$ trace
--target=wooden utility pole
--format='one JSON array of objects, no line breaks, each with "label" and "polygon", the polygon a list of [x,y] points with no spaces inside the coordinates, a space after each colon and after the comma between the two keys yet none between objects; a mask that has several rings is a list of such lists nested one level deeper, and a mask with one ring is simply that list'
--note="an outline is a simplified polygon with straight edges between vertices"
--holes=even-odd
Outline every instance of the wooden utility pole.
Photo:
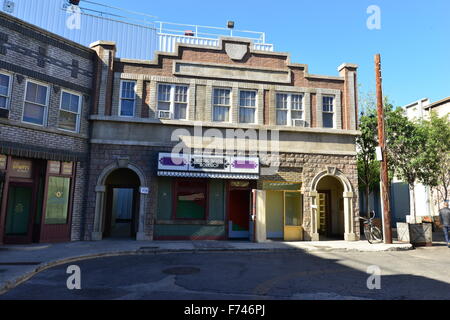
[{"label": "wooden utility pole", "polygon": [[381,63],[381,58],[379,53],[375,57],[376,86],[377,100],[378,130],[379,144],[382,154],[380,175],[382,188],[381,189],[383,212],[383,227],[384,243],[388,244],[392,244],[391,213],[390,211],[389,196],[388,163],[386,146],[384,122],[384,104],[382,90]]}]

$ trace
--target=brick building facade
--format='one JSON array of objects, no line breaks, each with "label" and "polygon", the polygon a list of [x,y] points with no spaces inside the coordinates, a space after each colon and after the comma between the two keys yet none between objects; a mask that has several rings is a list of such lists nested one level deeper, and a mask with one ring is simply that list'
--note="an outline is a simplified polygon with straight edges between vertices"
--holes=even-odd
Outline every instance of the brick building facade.
[{"label": "brick building facade", "polygon": [[[343,64],[338,69],[340,76],[321,76],[309,74],[307,65],[291,63],[288,54],[255,50],[251,41],[234,38],[221,38],[218,46],[177,44],[175,53],[158,53],[153,61],[132,60],[115,58],[115,44],[110,42],[98,42],[92,45],[103,61],[99,98],[90,119],[92,128],[90,173],[86,217],[86,239],[98,240],[110,236],[128,236],[139,240],[164,239],[217,239],[246,238],[261,241],[267,238],[291,240],[308,240],[335,237],[350,240],[359,239],[355,138],[358,134],[357,127],[356,64]],[[116,209],[127,202],[134,203],[126,212]],[[222,147],[231,142],[232,148]],[[182,148],[184,153],[173,152]],[[244,139],[248,144],[239,144]]]},{"label": "brick building facade", "polygon": [[87,48],[6,15],[0,15],[0,242],[11,243],[80,240],[99,240],[110,237],[122,237],[140,240],[189,239],[247,239],[260,242],[266,239],[315,240],[326,238],[359,239],[359,230],[355,139],[357,135],[357,65],[345,64],[338,67],[339,76],[322,76],[309,74],[307,65],[291,63],[289,54],[256,50],[257,46],[250,40],[222,37],[216,46],[177,44],[174,53],[159,52],[153,61],[116,59],[116,43],[99,40]]},{"label": "brick building facade", "polygon": [[88,143],[89,129],[88,117],[90,109],[96,52],[5,14],[0,12],[0,180],[0,242],[11,243],[65,241],[80,239],[86,193],[89,147]]}]

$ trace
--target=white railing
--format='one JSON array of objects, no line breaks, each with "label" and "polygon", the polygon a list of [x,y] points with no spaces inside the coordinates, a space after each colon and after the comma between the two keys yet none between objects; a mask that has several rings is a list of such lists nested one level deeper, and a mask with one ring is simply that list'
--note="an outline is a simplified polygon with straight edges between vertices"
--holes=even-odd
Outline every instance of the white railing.
[{"label": "white railing", "polygon": [[159,51],[166,52],[174,52],[175,50],[176,43],[183,43],[210,46],[218,46],[220,37],[232,37],[249,39],[253,41],[255,50],[266,51],[273,51],[273,45],[265,43],[265,33],[263,32],[248,31],[244,30],[237,30],[229,28],[212,27],[206,26],[183,24],[164,22],[155,22],[160,25],[157,27],[159,42]]}]

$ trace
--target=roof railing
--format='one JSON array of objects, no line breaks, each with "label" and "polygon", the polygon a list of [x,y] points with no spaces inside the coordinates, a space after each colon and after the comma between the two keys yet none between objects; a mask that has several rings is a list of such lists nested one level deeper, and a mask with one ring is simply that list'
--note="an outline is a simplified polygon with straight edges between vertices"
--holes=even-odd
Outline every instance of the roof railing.
[{"label": "roof railing", "polygon": [[266,44],[266,36],[264,32],[251,31],[247,30],[239,30],[232,28],[218,27],[197,25],[176,23],[157,21],[155,23],[159,25],[158,30],[160,34],[164,34],[185,35],[187,31],[191,31],[193,33],[192,37],[207,38],[217,38],[225,36],[232,37],[244,38],[253,40],[255,43]]}]

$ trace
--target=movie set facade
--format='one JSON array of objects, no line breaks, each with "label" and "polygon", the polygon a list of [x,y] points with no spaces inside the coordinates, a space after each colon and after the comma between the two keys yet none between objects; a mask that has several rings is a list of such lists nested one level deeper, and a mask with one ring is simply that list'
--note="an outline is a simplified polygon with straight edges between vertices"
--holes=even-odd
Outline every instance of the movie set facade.
[{"label": "movie set facade", "polygon": [[87,175],[88,143],[88,120],[92,81],[94,75],[93,64],[95,52],[90,49],[71,42],[5,14],[0,12],[0,244],[67,241],[80,239],[80,230],[83,208],[84,193]]},{"label": "movie set facade", "polygon": [[[356,152],[357,120],[356,65],[344,64],[338,67],[339,76],[321,76],[309,74],[307,65],[291,63],[289,54],[255,50],[252,41],[236,38],[221,38],[218,46],[177,44],[175,53],[157,53],[153,61],[116,59],[116,44],[100,40],[87,48],[4,14],[0,15],[0,243],[17,243],[95,240],[117,237],[141,240],[226,239],[247,239],[251,241],[270,239],[295,240],[317,240],[334,237],[351,241],[359,239]],[[182,145],[185,153],[176,152]]]},{"label": "movie set facade", "polygon": [[[115,58],[115,43],[100,41],[92,45],[104,62],[99,84],[100,95],[91,115],[91,150],[86,232],[87,239],[99,240],[111,236],[126,236],[140,240],[177,240],[190,239],[207,240],[248,239],[255,242],[270,239],[295,240],[316,240],[327,238],[359,240],[359,232],[355,138],[358,134],[357,121],[356,64],[343,64],[338,68],[339,77],[310,75],[307,65],[290,63],[289,54],[254,50],[253,42],[235,38],[221,38],[218,46],[191,45],[178,43],[174,53],[158,52],[153,61],[132,60]],[[239,132],[246,134],[247,146],[239,147]],[[185,149],[183,154],[178,153],[180,145]]]}]

